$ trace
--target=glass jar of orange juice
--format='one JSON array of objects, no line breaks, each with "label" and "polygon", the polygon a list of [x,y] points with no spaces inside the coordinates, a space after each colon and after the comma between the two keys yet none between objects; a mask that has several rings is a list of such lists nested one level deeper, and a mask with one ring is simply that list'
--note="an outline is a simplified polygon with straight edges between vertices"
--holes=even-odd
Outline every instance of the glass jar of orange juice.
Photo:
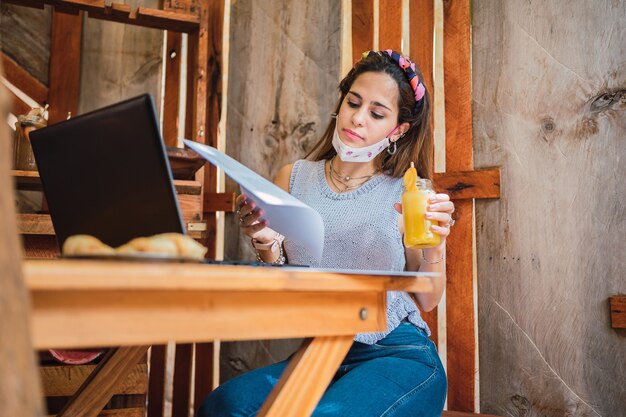
[{"label": "glass jar of orange juice", "polygon": [[430,203],[429,198],[435,194],[430,180],[419,178],[412,162],[410,167],[404,175],[404,186],[405,190],[402,196],[402,205],[404,224],[404,243],[406,247],[423,249],[436,246],[441,243],[441,236],[431,230],[431,225],[438,225],[437,221],[431,220],[426,218],[427,209]]}]

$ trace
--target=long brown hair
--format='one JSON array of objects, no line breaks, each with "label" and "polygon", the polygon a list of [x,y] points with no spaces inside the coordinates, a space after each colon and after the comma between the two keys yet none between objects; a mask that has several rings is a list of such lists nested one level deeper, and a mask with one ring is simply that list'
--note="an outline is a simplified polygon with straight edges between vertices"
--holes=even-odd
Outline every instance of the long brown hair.
[{"label": "long brown hair", "polygon": [[[396,81],[399,90],[398,99],[398,105],[399,111],[397,124],[408,123],[410,126],[403,137],[396,141],[397,150],[393,156],[384,151],[375,158],[375,164],[384,172],[393,177],[401,177],[413,161],[421,178],[431,178],[433,166],[433,148],[432,125],[430,114],[430,98],[427,90],[424,95],[422,104],[416,114],[412,114],[416,104],[414,91],[411,86],[403,69],[386,54],[376,54],[364,58],[356,64],[339,84],[340,96],[335,112],[338,113],[342,103],[356,79],[362,74],[368,72],[381,72],[389,75]],[[315,161],[331,159],[336,153],[332,144],[332,140],[337,120],[332,118],[323,135],[306,156],[306,158]],[[423,81],[423,75],[416,65],[416,74]]]}]

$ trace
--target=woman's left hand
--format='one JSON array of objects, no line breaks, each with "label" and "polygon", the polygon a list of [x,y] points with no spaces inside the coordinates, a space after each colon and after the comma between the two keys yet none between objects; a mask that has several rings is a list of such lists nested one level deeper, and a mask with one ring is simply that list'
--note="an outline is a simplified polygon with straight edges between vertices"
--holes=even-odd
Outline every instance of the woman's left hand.
[{"label": "woman's left hand", "polygon": [[[450,228],[454,223],[454,219],[451,217],[455,210],[454,203],[450,199],[449,195],[443,193],[432,195],[429,201],[428,211],[426,215],[427,219],[436,221],[440,224],[438,226],[434,225],[431,226],[432,231],[440,235],[442,236],[442,244],[450,233]],[[394,206],[399,213],[402,213],[402,205],[397,202]]]}]

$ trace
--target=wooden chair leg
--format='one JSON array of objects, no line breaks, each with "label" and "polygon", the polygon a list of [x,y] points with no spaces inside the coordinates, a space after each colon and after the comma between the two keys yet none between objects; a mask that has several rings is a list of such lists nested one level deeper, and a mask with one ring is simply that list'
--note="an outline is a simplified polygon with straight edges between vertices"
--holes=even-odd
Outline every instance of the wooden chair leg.
[{"label": "wooden chair leg", "polygon": [[268,397],[260,411],[257,417],[295,417],[308,416],[312,413],[346,355],[353,342],[353,336],[333,336],[306,339],[291,360],[277,384]]},{"label": "wooden chair leg", "polygon": [[96,417],[109,401],[118,387],[128,376],[138,362],[147,351],[148,347],[144,346],[131,346],[129,347],[120,347],[111,349],[105,356],[97,367],[84,382],[68,403],[57,415],[57,417]]}]

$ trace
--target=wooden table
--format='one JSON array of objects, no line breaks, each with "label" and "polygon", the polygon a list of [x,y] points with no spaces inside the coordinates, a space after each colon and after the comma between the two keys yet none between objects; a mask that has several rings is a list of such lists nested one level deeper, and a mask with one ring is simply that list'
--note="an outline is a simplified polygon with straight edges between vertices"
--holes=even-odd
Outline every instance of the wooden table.
[{"label": "wooden table", "polygon": [[386,326],[386,290],[425,292],[432,290],[431,277],[423,275],[412,277],[396,277],[315,272],[304,269],[191,264],[62,260],[34,260],[24,262],[24,277],[31,296],[32,308],[32,338],[35,349],[121,346],[108,354],[59,415],[95,416],[109,400],[118,382],[125,377],[151,344],[164,344],[172,340],[179,342],[198,342],[216,340],[241,340],[307,337],[262,408],[258,416],[307,416],[311,414],[348,350],[356,333],[385,330]]}]

